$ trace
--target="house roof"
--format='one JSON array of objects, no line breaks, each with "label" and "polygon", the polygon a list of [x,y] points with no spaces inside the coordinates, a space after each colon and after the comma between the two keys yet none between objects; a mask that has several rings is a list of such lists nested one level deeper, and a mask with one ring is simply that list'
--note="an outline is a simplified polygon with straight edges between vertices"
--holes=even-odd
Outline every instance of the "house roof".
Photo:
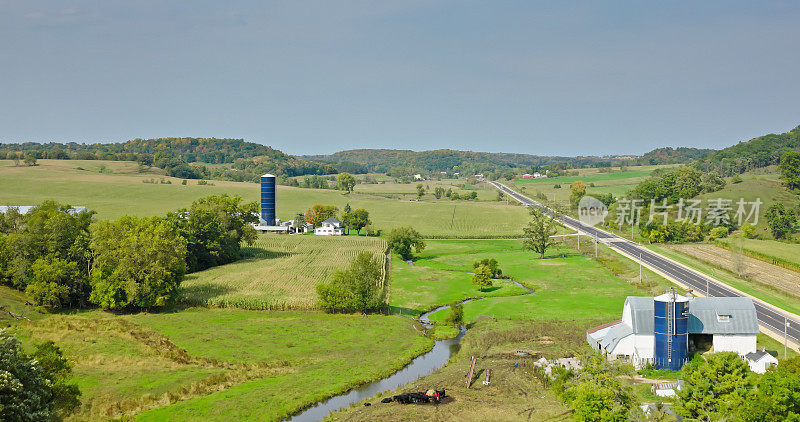
[{"label": "house roof", "polygon": [[618,320],[607,323],[591,328],[586,332],[592,334],[593,333],[603,329],[606,328],[610,327],[617,324],[621,322],[621,320]]},{"label": "house roof", "polygon": [[[689,311],[688,332],[694,334],[759,334],[759,329],[755,308],[752,299],[741,297],[695,297],[689,300]],[[654,330],[653,326],[654,316],[654,299],[650,297],[643,297],[629,296],[625,303],[630,305],[632,321],[632,331],[637,334],[652,334]],[[720,321],[717,315],[729,315],[728,321]]]},{"label": "house roof", "polygon": [[763,351],[758,351],[749,353],[745,355],[745,358],[749,360],[749,361],[756,362],[768,356],[768,357],[777,362],[777,359],[769,353],[765,351],[761,350]]},{"label": "house roof", "polygon": [[329,217],[329,218],[323,221],[323,223],[337,224],[341,224],[341,221],[334,217]]}]

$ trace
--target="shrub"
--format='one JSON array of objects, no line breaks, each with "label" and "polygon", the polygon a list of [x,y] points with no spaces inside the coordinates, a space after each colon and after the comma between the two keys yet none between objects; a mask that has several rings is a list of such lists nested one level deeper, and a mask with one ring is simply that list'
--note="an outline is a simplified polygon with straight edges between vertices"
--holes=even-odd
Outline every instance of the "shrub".
[{"label": "shrub", "polygon": [[729,229],[726,227],[715,227],[710,230],[709,235],[709,240],[713,240],[722,238],[727,237],[729,233]]}]

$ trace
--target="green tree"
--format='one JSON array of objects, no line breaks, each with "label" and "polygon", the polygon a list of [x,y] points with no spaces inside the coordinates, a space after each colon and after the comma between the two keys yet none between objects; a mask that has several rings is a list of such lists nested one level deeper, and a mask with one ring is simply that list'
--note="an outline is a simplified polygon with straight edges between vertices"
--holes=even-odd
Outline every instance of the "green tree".
[{"label": "green tree", "polygon": [[368,252],[361,252],[351,263],[347,269],[336,271],[329,283],[322,283],[317,286],[320,307],[327,312],[342,312],[346,313],[357,312],[365,313],[381,309],[385,304],[385,289],[382,282],[383,272],[383,260]]},{"label": "green tree", "polygon": [[413,257],[412,249],[418,253],[422,251],[426,245],[421,235],[411,227],[405,226],[392,229],[388,236],[388,248],[399,255],[404,260],[411,260]]},{"label": "green tree", "polygon": [[751,239],[755,238],[757,235],[756,227],[753,225],[749,223],[744,223],[741,227],[741,229],[743,233],[746,238]]},{"label": "green tree", "polygon": [[356,178],[349,173],[344,172],[337,174],[337,189],[345,191],[349,193],[352,192],[356,184]]},{"label": "green tree", "polygon": [[331,217],[335,217],[338,211],[337,207],[333,205],[326,205],[316,204],[306,211],[305,216],[305,221],[311,224],[316,228],[321,226],[322,222]]},{"label": "green tree", "polygon": [[448,315],[445,319],[445,323],[453,325],[459,325],[463,323],[463,307],[462,303],[458,301],[455,301],[450,304],[450,311]]},{"label": "green tree", "polygon": [[782,421],[800,421],[800,357],[794,357],[780,363],[778,366],[767,371],[758,381],[757,390],[752,392],[743,403],[738,413],[738,419],[745,422]]},{"label": "green tree", "polygon": [[484,288],[492,286],[492,270],[487,266],[482,264],[474,269],[474,273],[472,277],[472,283],[478,286],[480,291],[483,292]]},{"label": "green tree", "polygon": [[783,203],[777,202],[769,206],[765,214],[768,226],[776,239],[783,239],[796,231],[797,217],[795,211],[792,209],[786,208]]},{"label": "green tree", "polygon": [[570,187],[571,190],[570,199],[571,208],[576,209],[580,200],[586,193],[587,186],[583,181],[577,180],[572,183]]},{"label": "green tree", "polygon": [[425,195],[425,188],[422,184],[418,184],[416,187],[417,197],[420,198]]},{"label": "green tree", "polygon": [[72,366],[64,356],[60,348],[52,341],[46,341],[43,343],[37,344],[31,357],[37,361],[42,369],[44,377],[50,381],[53,395],[53,404],[56,411],[63,416],[71,413],[81,404],[79,399],[81,393],[77,384],[70,382],[72,371]]},{"label": "green tree", "polygon": [[372,223],[369,219],[369,212],[362,208],[359,208],[343,215],[343,222],[345,226],[349,229],[355,229],[360,236],[360,230]]},{"label": "green tree", "polygon": [[433,194],[436,199],[441,199],[445,194],[445,189],[442,187],[435,187],[434,192]]},{"label": "green tree", "polygon": [[676,411],[685,418],[693,420],[719,420],[732,417],[753,387],[753,378],[746,363],[735,352],[723,352],[710,355],[704,359],[700,358],[694,359],[685,365],[683,369],[684,386],[678,393],[678,401],[676,405]]},{"label": "green tree", "polygon": [[724,188],[726,184],[725,180],[721,178],[717,172],[710,172],[702,174],[701,179],[701,191],[706,193],[711,192],[715,192],[720,190]]},{"label": "green tree", "polygon": [[0,330],[0,415],[4,421],[52,421],[58,412],[68,413],[74,401],[57,402],[61,398],[69,398],[59,396],[58,386],[54,385],[53,380],[47,378],[48,373],[39,362],[33,360],[23,352],[20,341],[5,330]]},{"label": "green tree", "polygon": [[788,150],[781,155],[779,167],[781,173],[781,177],[786,185],[789,189],[800,189],[800,151]]},{"label": "green tree", "polygon": [[[71,305],[84,306],[89,295],[88,276],[91,259],[91,253],[89,245],[89,229],[92,222],[93,212],[71,212],[69,206],[50,201],[46,201],[24,215],[13,209],[0,218],[0,231],[7,233],[0,242],[0,281],[24,291],[29,283],[34,282],[38,284],[35,295],[40,299],[54,307]],[[70,272],[70,279],[66,280],[62,277],[54,277],[52,272],[46,270],[45,263],[57,263],[62,261],[75,263],[76,272]],[[54,280],[59,286],[52,296],[46,291],[42,291],[42,287]],[[37,267],[34,275],[33,264],[39,259],[43,260]],[[55,296],[59,298],[60,305],[56,306]],[[60,287],[69,286],[68,293]]]},{"label": "green tree", "polygon": [[727,237],[729,233],[729,229],[730,228],[721,226],[719,227],[715,227],[710,230],[709,235],[709,240],[713,240]]},{"label": "green tree", "polygon": [[524,233],[523,250],[531,250],[539,254],[542,260],[547,249],[554,245],[557,242],[551,237],[557,233],[557,223],[542,212],[533,207],[530,207],[531,220],[526,227],[523,228]]},{"label": "green tree", "polygon": [[252,245],[257,238],[257,234],[251,225],[257,221],[258,203],[243,203],[242,197],[223,195],[209,196],[194,201],[189,209],[181,209],[173,213],[168,214],[167,218],[178,230],[178,234],[186,240],[187,244],[186,264],[188,272],[200,271],[208,268],[233,262],[241,258],[241,243]]},{"label": "green tree", "polygon": [[32,299],[34,303],[52,309],[58,309],[69,305],[71,293],[77,289],[73,284],[77,282],[84,282],[81,278],[77,263],[54,257],[37,259],[30,267],[31,276],[28,280],[25,291],[28,297]]},{"label": "green tree", "polygon": [[487,266],[491,271],[491,278],[497,278],[502,275],[502,271],[499,267],[498,262],[495,258],[485,258],[478,261],[473,262],[473,269],[477,268],[482,265]]},{"label": "green tree", "polygon": [[155,217],[149,218],[139,218],[127,216],[114,221],[104,221],[97,224],[92,236],[92,248],[95,254],[94,264],[91,275],[92,290],[89,300],[105,309],[149,308],[165,306],[177,296],[177,291],[186,269],[185,260],[187,241],[179,235],[176,227],[167,220]]},{"label": "green tree", "polygon": [[23,161],[27,166],[36,166],[37,164],[37,158],[35,154],[31,151],[30,151],[26,153],[25,153]]}]

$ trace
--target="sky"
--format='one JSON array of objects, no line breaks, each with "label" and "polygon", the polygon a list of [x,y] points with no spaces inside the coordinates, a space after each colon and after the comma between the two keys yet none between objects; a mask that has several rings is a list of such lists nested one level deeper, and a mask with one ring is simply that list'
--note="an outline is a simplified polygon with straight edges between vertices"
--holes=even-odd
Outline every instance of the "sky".
[{"label": "sky", "polygon": [[800,124],[800,1],[468,1],[367,0],[309,1],[72,1],[0,0],[0,142],[119,142],[136,138],[179,137],[239,138],[268,145],[291,154],[324,154],[353,148],[450,149],[573,156],[582,155],[640,154],[664,145],[721,148],[767,133],[782,133]]}]

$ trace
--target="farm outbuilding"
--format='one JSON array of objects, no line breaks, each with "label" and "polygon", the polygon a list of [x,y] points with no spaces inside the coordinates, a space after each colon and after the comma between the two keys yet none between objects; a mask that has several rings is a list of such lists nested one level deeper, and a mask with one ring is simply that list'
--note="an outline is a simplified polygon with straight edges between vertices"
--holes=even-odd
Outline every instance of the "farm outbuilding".
[{"label": "farm outbuilding", "polygon": [[[759,330],[755,307],[751,299],[742,297],[699,297],[675,295],[669,298],[669,294],[656,297],[628,297],[624,304],[621,319],[587,330],[587,342],[596,350],[606,353],[609,359],[619,359],[631,363],[639,369],[650,363],[658,368],[676,369],[683,365],[687,355],[703,344],[709,344],[714,352],[732,351],[742,356],[756,352],[756,340]],[[656,304],[672,311],[671,315],[656,315]],[[685,324],[685,332],[681,332],[681,324]]]}]

